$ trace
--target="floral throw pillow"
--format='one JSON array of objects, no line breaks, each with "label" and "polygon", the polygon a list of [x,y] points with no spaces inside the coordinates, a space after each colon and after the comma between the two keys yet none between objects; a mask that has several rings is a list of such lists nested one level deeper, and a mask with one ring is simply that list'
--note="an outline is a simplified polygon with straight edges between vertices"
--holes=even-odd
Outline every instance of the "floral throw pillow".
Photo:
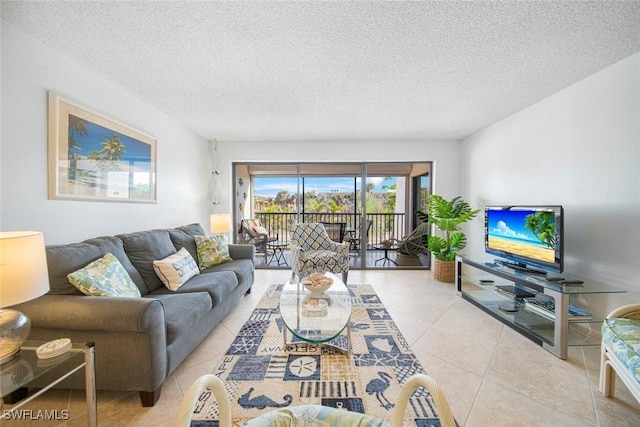
[{"label": "floral throw pillow", "polygon": [[229,254],[228,245],[223,235],[217,234],[210,236],[193,236],[196,243],[198,260],[198,265],[201,270],[232,260]]},{"label": "floral throw pillow", "polygon": [[199,273],[198,265],[190,254],[185,248],[181,248],[178,252],[163,259],[153,261],[153,268],[158,276],[168,289],[175,291],[189,279]]},{"label": "floral throw pillow", "polygon": [[71,273],[67,276],[71,284],[86,295],[93,296],[141,297],[140,292],[125,269],[116,257],[110,253],[108,253],[100,259],[92,262],[83,268]]}]

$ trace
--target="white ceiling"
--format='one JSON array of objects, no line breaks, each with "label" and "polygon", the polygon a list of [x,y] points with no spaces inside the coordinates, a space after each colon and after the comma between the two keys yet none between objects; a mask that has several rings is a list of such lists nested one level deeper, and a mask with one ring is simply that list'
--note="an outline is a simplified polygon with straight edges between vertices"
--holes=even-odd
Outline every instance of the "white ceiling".
[{"label": "white ceiling", "polygon": [[144,100],[209,140],[334,140],[461,139],[568,86],[640,50],[640,1],[580,1],[414,2],[360,1],[306,2],[82,1],[15,2],[2,0],[2,19]]}]

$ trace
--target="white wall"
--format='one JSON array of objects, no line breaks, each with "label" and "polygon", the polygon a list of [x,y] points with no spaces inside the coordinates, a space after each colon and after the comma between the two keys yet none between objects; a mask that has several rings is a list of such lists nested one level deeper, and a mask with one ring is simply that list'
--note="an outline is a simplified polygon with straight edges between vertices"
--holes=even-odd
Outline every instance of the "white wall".
[{"label": "white wall", "polygon": [[[209,208],[208,184],[209,174],[208,147],[205,141],[148,104],[20,32],[4,21],[1,28],[2,36],[1,83],[2,107],[0,186],[0,229],[5,230],[32,229],[44,232],[47,244],[72,242],[96,236],[180,225],[192,222],[200,222],[207,227]],[[157,204],[47,200],[47,94],[48,90],[111,118],[157,137]]]},{"label": "white wall", "polygon": [[[565,271],[595,281],[612,284],[633,291],[622,298],[610,298],[606,309],[625,301],[640,301],[640,274],[638,270],[640,243],[640,52],[591,76],[481,131],[463,141],[461,163],[461,186],[464,197],[477,207],[493,204],[562,204],[565,209]],[[482,220],[478,218],[469,229],[469,247],[483,252]]]},{"label": "white wall", "polygon": [[456,141],[329,141],[315,142],[311,141],[293,142],[222,142],[219,149],[223,171],[220,181],[223,209],[230,212],[232,189],[231,180],[232,162],[376,162],[433,162],[433,191],[448,197],[455,197],[459,191],[459,169],[460,143]]}]

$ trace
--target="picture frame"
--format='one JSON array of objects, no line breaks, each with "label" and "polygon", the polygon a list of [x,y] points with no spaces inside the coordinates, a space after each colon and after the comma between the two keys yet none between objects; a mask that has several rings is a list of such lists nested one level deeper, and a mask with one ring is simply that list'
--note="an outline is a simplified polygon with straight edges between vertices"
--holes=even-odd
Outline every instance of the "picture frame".
[{"label": "picture frame", "polygon": [[48,143],[49,199],[121,202],[157,203],[156,168],[156,159],[157,139],[140,131],[65,99],[50,91],[48,95]]}]

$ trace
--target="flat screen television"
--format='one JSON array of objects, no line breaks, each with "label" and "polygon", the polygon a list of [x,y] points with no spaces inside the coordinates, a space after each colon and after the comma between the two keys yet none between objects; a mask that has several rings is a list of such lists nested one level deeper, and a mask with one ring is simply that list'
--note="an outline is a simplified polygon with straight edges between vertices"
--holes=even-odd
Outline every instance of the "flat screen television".
[{"label": "flat screen television", "polygon": [[[522,206],[486,206],[485,211],[485,251],[506,260],[495,260],[500,264],[509,267],[538,274],[544,274],[547,270],[561,273],[563,269],[563,207],[558,205],[540,206]],[[534,268],[539,266],[542,270]]]}]

